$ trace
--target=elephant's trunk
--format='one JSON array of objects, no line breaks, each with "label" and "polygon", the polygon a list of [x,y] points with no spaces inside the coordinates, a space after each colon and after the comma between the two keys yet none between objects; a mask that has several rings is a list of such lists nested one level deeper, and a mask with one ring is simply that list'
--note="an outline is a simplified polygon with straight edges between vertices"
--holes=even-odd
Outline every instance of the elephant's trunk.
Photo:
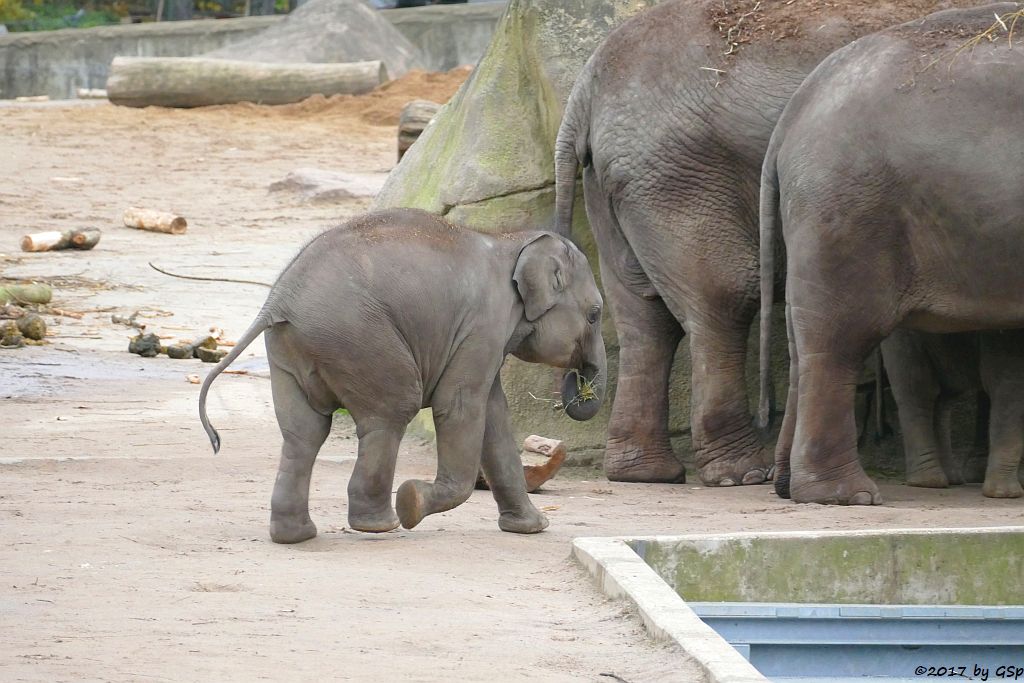
[{"label": "elephant's trunk", "polygon": [[561,395],[565,411],[572,419],[585,422],[595,416],[603,404],[607,383],[607,361],[603,338],[599,328],[593,332],[588,351],[577,368],[566,372],[563,381]]}]

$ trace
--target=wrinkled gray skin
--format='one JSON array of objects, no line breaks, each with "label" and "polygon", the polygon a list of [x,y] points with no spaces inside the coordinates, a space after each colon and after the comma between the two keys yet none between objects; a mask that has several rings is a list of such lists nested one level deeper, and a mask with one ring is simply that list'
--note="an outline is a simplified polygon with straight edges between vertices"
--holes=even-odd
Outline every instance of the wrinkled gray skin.
[{"label": "wrinkled gray skin", "polygon": [[[982,491],[988,497],[1019,497],[1024,494],[1019,481],[1019,466],[1024,446],[1024,330],[940,335],[897,328],[881,345],[892,390],[897,402],[905,452],[907,485],[936,488],[978,480],[974,472],[965,472],[953,455],[950,436],[950,419],[953,400],[964,394],[985,390],[978,398],[992,397],[979,406],[979,429],[988,429],[988,459]],[[968,459],[968,465],[984,461],[980,456]],[[985,447],[985,439],[974,448]]]},{"label": "wrinkled gray skin", "polygon": [[[668,382],[676,350],[685,330],[692,358],[691,433],[698,474],[706,485],[757,484],[769,479],[771,462],[751,419],[745,371],[748,335],[759,301],[758,203],[761,168],[772,130],[788,99],[821,59],[860,35],[919,15],[949,2],[879,3],[878,7],[860,8],[856,17],[839,16],[843,10],[815,3],[814,11],[802,12],[803,0],[796,0],[800,33],[781,40],[763,34],[732,55],[710,16],[725,0],[669,0],[634,17],[612,32],[583,68],[570,95],[556,143],[557,232],[569,235],[577,168],[582,163],[587,215],[599,250],[602,281],[621,345],[619,374],[609,428],[604,470],[611,481],[682,482],[686,473],[670,446],[668,424]],[[781,0],[772,0],[769,10],[776,14],[783,6]]]},{"label": "wrinkled gray skin", "polygon": [[[586,258],[569,240],[547,232],[525,232],[490,236],[462,229],[421,210],[389,210],[358,217],[313,239],[281,274],[256,320],[231,352],[209,374],[200,393],[200,416],[216,452],[221,442],[206,417],[205,400],[212,381],[264,330],[275,410],[284,442],[271,504],[270,537],[277,543],[296,543],[315,536],[316,528],[308,513],[308,493],[315,457],[329,433],[333,412],[344,406],[357,425],[358,457],[348,487],[348,526],[360,531],[380,532],[416,526],[425,516],[454,508],[470,497],[481,464],[500,511],[499,528],[509,532],[536,533],[547,527],[547,519],[530,502],[498,370],[507,354],[568,369],[562,393],[568,415],[587,420],[597,412],[605,391],[606,359],[600,324],[602,301]],[[432,407],[437,436],[438,468],[434,483],[409,479],[399,487],[394,510],[391,497],[398,447],[408,423],[422,407]],[[593,385],[595,396],[585,401],[576,392],[578,372]]]},{"label": "wrinkled gray skin", "polygon": [[[777,490],[799,502],[865,504],[882,502],[877,488],[858,462],[853,404],[857,371],[870,350],[899,326],[935,333],[1024,327],[1024,163],[1024,50],[1009,49],[1005,33],[956,54],[968,39],[992,27],[995,15],[1017,10],[1017,3],[943,12],[863,38],[827,58],[795,93],[776,128],[764,165],[762,204],[762,311],[770,310],[773,297],[775,237],[780,221],[786,247],[787,321],[792,369],[786,413],[776,452]],[[996,463],[1020,456],[1020,410],[1015,411],[1016,428],[993,428],[1010,441]],[[767,387],[769,327],[762,327],[762,392]]]}]

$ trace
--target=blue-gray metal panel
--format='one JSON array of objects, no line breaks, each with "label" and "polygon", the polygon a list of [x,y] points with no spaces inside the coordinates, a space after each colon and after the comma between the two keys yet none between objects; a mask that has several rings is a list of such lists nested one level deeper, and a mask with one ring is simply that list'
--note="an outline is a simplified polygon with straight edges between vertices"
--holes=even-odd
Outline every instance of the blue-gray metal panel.
[{"label": "blue-gray metal panel", "polygon": [[[1024,647],[952,646],[929,646],[911,649],[898,646],[853,646],[849,647],[793,645],[751,646],[749,660],[760,672],[770,679],[787,678],[806,682],[808,678],[831,681],[869,677],[883,678],[888,680],[914,678],[917,667],[965,667],[963,680],[972,676],[976,667],[988,669],[987,681],[999,680],[994,672],[1001,666],[1024,667]],[[927,675],[917,674],[917,680],[928,680]],[[937,678],[960,678],[945,675]]]},{"label": "blue-gray metal panel", "polygon": [[703,620],[729,642],[757,644],[848,644],[869,645],[898,644],[906,646],[942,645],[948,646],[974,644],[1024,647],[1024,621],[1012,620],[950,619],[916,619],[845,618],[823,619],[715,617],[703,616]]},{"label": "blue-gray metal panel", "polygon": [[918,617],[944,617],[1002,619],[1024,619],[1024,606],[954,605],[891,605],[869,604],[820,604],[786,603],[722,602],[687,602],[698,615],[725,616],[766,616],[815,617],[850,616],[895,618]]}]

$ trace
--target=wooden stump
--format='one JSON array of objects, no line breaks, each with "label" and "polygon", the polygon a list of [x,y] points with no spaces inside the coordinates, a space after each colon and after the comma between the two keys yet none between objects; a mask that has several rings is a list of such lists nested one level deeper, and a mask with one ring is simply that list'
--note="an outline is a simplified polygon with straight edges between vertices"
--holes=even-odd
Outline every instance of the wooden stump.
[{"label": "wooden stump", "polygon": [[398,137],[398,159],[400,160],[409,147],[415,142],[439,110],[441,105],[427,100],[414,100],[405,106],[400,115]]},{"label": "wooden stump", "polygon": [[314,95],[362,94],[370,91],[388,79],[387,70],[380,60],[348,63],[269,63],[203,58],[115,57],[112,63],[106,89],[110,102],[125,106],[194,107],[242,102],[265,104],[283,104],[297,102]]},{"label": "wooden stump", "polygon": [[[527,491],[531,493],[536,491],[546,482],[553,478],[561,467],[567,454],[567,449],[562,441],[543,437],[535,435],[531,435],[524,440],[523,451],[520,456],[524,463],[524,471]],[[488,490],[489,486],[483,474],[479,473],[476,488]]]}]

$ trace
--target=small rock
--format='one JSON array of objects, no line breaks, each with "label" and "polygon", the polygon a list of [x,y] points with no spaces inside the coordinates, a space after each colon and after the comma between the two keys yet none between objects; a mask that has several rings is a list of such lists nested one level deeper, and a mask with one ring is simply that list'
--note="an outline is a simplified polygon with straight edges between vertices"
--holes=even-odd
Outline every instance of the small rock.
[{"label": "small rock", "polygon": [[186,359],[194,357],[195,348],[192,345],[186,344],[175,344],[167,347],[166,352],[169,357],[173,359]]},{"label": "small rock", "polygon": [[12,320],[10,321],[4,321],[0,326],[0,346],[7,348],[15,348],[24,346],[24,339],[17,326],[16,322]]},{"label": "small rock", "polygon": [[200,346],[196,348],[196,354],[199,359],[204,362],[213,363],[219,362],[223,357],[227,355],[227,349],[211,349]]},{"label": "small rock", "polygon": [[28,312],[16,320],[18,329],[24,337],[34,340],[42,340],[46,332],[46,325],[42,317],[33,312]]},{"label": "small rock", "polygon": [[345,173],[312,168],[304,168],[289,173],[284,180],[273,183],[268,187],[271,192],[289,191],[301,195],[305,201],[315,203],[331,203],[355,198],[374,197],[382,188],[387,177],[387,173]]},{"label": "small rock", "polygon": [[144,357],[154,357],[159,354],[162,349],[159,337],[156,334],[150,333],[138,335],[132,338],[129,345],[129,352],[137,354]]}]

